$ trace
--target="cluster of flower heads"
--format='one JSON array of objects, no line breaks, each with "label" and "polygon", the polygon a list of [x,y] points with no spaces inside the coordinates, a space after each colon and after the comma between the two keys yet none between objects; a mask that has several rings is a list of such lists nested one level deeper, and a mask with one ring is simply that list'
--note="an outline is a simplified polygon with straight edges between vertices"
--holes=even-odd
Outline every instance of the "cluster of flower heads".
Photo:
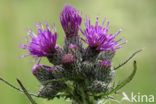
[{"label": "cluster of flower heads", "polygon": [[[106,17],[100,26],[98,23],[98,17],[97,17],[95,25],[91,25],[90,20],[90,19],[86,17],[85,23],[85,27],[86,27],[83,31],[80,27],[82,19],[82,18],[81,14],[78,13],[75,8],[71,7],[70,5],[66,5],[61,13],[60,18],[61,24],[68,39],[74,35],[78,35],[78,33],[79,29],[80,29],[82,33],[86,38],[86,39],[81,38],[84,42],[88,44],[89,47],[94,48],[97,50],[102,51],[116,51],[116,49],[119,49],[121,45],[126,43],[127,42],[118,43],[123,39],[115,40],[115,38],[121,31],[121,29],[116,33],[114,35],[111,33],[112,34],[108,34],[109,28],[108,29],[109,21],[107,23],[105,27],[104,28],[104,24],[106,20]],[[36,28],[38,31],[38,33],[36,34],[30,29],[31,30],[27,30],[27,34],[28,34],[30,38],[26,37],[26,41],[30,44],[28,45],[21,45],[21,49],[22,48],[27,50],[31,53],[27,55],[32,55],[33,57],[37,57],[48,56],[53,55],[59,49],[59,45],[56,44],[57,36],[57,34],[55,26],[49,26],[47,22],[45,23],[46,25],[46,30],[43,26],[39,21],[39,24],[36,23]]]},{"label": "cluster of flower heads", "polygon": [[[89,18],[86,17],[85,22],[85,29],[81,29],[82,16],[76,9],[69,5],[66,5],[63,9],[60,15],[60,21],[63,29],[66,35],[65,43],[63,48],[56,44],[57,38],[57,34],[55,26],[49,26],[47,22],[45,22],[46,28],[40,23],[36,23],[36,28],[38,31],[36,35],[31,29],[26,30],[29,37],[26,36],[26,40],[29,44],[28,45],[22,44],[20,47],[29,51],[29,55],[23,55],[26,56],[31,55],[36,58],[43,57],[43,56],[48,58],[49,62],[55,65],[52,67],[44,65],[36,64],[33,68],[32,72],[41,83],[44,86],[40,90],[38,96],[44,97],[50,99],[54,97],[58,92],[62,92],[68,87],[69,87],[67,83],[63,80],[58,80],[63,78],[67,80],[72,81],[74,86],[74,89],[78,90],[81,85],[77,86],[79,80],[84,81],[85,91],[92,93],[101,93],[104,91],[108,91],[109,87],[109,84],[113,78],[114,74],[114,70],[111,67],[111,62],[114,55],[117,49],[121,48],[121,45],[127,42],[118,43],[123,39],[115,40],[115,37],[122,31],[120,30],[114,34],[108,34],[109,29],[108,24],[109,26],[109,21],[105,24],[106,18],[100,26],[98,23],[98,17],[97,17],[95,25],[92,25]],[[88,47],[83,47],[82,41],[88,44]],[[84,36],[83,39],[79,34],[79,29]],[[56,80],[53,82],[44,83],[49,80]],[[71,94],[69,93],[68,97]],[[86,84],[85,82],[89,82]],[[74,101],[75,100],[73,96]]]}]

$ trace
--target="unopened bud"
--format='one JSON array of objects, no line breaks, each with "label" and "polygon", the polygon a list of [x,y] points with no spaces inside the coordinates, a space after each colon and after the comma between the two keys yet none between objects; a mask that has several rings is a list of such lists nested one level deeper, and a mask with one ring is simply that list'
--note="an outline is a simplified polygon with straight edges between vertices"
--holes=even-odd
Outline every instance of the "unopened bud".
[{"label": "unopened bud", "polygon": [[74,51],[76,51],[78,48],[78,46],[74,44],[70,44],[69,46],[69,50]]},{"label": "unopened bud", "polygon": [[101,66],[106,67],[110,67],[111,66],[111,62],[108,60],[105,60],[101,61]]},{"label": "unopened bud", "polygon": [[66,54],[62,57],[62,61],[61,59],[63,65],[66,66],[70,66],[74,63],[75,63],[76,60],[75,59],[73,55],[71,54]]},{"label": "unopened bud", "polygon": [[44,81],[50,80],[54,79],[54,77],[52,73],[55,69],[55,67],[51,67],[46,65],[43,65],[35,64],[32,70],[33,75],[40,81],[38,82],[42,82],[40,83],[44,84]]}]

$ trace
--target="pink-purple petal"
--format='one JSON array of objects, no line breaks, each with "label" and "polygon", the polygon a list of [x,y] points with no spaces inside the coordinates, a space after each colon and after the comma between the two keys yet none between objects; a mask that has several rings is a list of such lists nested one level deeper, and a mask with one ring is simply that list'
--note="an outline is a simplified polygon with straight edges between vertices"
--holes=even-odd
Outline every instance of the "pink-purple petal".
[{"label": "pink-purple petal", "polygon": [[30,52],[29,55],[32,55],[34,57],[39,58],[37,57],[47,56],[51,55],[57,51],[58,50],[54,47],[56,47],[57,33],[55,29],[55,33],[52,33],[49,28],[49,26],[47,22],[45,23],[46,25],[46,29],[48,30],[45,30],[43,26],[39,21],[39,26],[37,23],[35,24],[36,28],[38,31],[37,36],[31,29],[27,30],[29,29],[26,30],[27,34],[33,39],[29,39],[27,36],[25,41],[29,43],[29,45],[21,44],[21,46],[20,47],[24,49],[29,51]]},{"label": "pink-purple petal", "polygon": [[112,50],[110,51],[116,51],[114,50],[121,48],[118,46],[125,44],[126,42],[121,43],[117,43],[123,39],[121,39],[115,40],[115,37],[122,31],[121,29],[114,34],[115,35],[109,34],[108,33],[108,32],[110,28],[108,27],[109,25],[109,20],[107,23],[105,27],[104,28],[104,24],[106,20],[107,19],[104,19],[101,26],[99,25],[98,24],[98,16],[96,20],[95,26],[91,25],[90,23],[90,19],[86,17],[85,21],[85,25],[86,29],[84,31],[81,29],[80,29],[82,34],[87,38],[85,39],[81,39],[91,47],[93,47],[97,49],[95,50],[103,51],[108,50],[108,51]]}]

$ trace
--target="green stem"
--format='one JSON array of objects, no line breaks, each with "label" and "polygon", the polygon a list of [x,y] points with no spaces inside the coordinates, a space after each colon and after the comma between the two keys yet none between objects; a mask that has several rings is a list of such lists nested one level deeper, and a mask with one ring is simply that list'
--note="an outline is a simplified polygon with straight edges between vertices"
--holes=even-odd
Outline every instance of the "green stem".
[{"label": "green stem", "polygon": [[74,98],[73,101],[74,99],[73,104],[94,104],[95,102],[94,98],[92,96],[88,96],[90,95],[86,92],[86,87],[88,83],[88,81],[86,80],[82,80],[80,81],[79,81],[75,83],[74,82],[75,89],[74,87],[74,92],[73,92],[75,100]]}]

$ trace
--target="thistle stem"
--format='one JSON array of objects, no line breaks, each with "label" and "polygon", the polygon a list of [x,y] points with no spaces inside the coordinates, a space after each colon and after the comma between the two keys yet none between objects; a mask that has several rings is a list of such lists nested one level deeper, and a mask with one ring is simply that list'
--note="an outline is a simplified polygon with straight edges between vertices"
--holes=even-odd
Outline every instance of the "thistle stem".
[{"label": "thistle stem", "polygon": [[73,93],[74,95],[73,96],[73,100],[72,104],[95,104],[95,99],[87,93],[86,92],[86,87],[84,87],[88,85],[87,81],[81,81],[83,80],[77,82],[73,85],[75,85],[75,89]]},{"label": "thistle stem", "polygon": [[[18,88],[11,84],[7,81],[0,77],[0,80],[12,88],[20,92],[24,93],[24,91],[22,89]],[[30,95],[36,97],[40,97],[38,95],[31,93],[29,93]]]},{"label": "thistle stem", "polygon": [[19,84],[22,89],[24,93],[30,101],[32,104],[37,104],[32,98],[31,96],[27,91],[19,79],[17,79],[18,84]]}]

